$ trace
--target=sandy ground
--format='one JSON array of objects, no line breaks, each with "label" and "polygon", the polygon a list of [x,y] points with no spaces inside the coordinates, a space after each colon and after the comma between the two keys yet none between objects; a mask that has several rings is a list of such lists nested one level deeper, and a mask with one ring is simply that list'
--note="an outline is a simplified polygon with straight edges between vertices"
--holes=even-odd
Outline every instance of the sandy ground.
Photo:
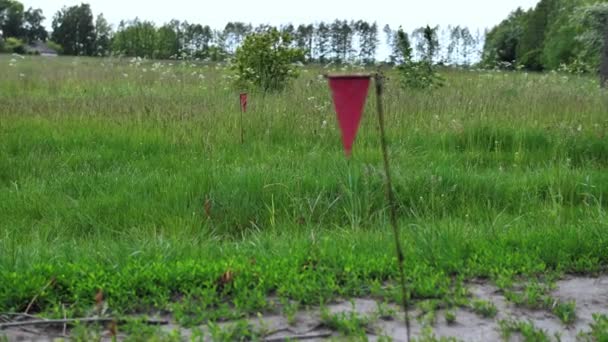
[{"label": "sandy ground", "polygon": [[[576,341],[578,333],[588,331],[594,313],[608,314],[608,275],[596,278],[582,277],[568,277],[557,282],[557,288],[550,294],[556,299],[564,301],[575,300],[577,318],[571,326],[564,326],[557,317],[545,310],[533,310],[517,307],[507,302],[495,286],[485,283],[473,283],[468,286],[473,297],[493,302],[499,311],[495,318],[483,318],[467,309],[457,309],[456,314],[456,322],[448,325],[445,320],[443,311],[438,311],[432,332],[437,337],[452,337],[464,341],[502,341],[499,325],[500,320],[530,321],[538,328],[544,330],[548,336],[554,337],[557,332],[561,337],[561,341]],[[290,325],[286,317],[278,315],[267,316],[250,319],[251,324],[258,327],[262,326],[271,333],[267,336],[267,341],[282,341],[292,338],[309,341],[320,341],[332,337],[340,338],[341,334],[322,326],[319,309],[308,310],[296,313],[294,324]],[[406,333],[402,314],[398,314],[392,319],[378,319],[368,331],[367,338],[371,341],[376,341],[382,336],[389,336],[395,341],[406,341]],[[332,304],[327,306],[331,313],[355,311],[361,316],[372,315],[378,311],[378,303],[371,299],[360,298]],[[12,329],[0,331],[0,336],[5,335],[9,341],[51,341],[58,336],[52,336],[52,330],[38,330],[34,328]],[[420,337],[424,326],[416,317],[420,316],[420,311],[413,310],[409,313],[412,318],[412,337],[416,338]],[[169,331],[178,329],[187,341],[191,335],[191,331],[170,323],[161,329]],[[516,334],[511,337],[511,341],[518,341],[522,338]],[[398,306],[391,306],[395,311],[399,312]],[[233,324],[229,322],[222,325]]]}]

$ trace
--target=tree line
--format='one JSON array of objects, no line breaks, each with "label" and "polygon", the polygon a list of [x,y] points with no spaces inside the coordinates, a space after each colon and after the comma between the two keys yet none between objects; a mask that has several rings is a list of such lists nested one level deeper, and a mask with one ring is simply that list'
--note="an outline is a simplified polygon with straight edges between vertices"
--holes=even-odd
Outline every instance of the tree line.
[{"label": "tree line", "polygon": [[[24,6],[17,0],[0,0],[0,49],[17,51],[22,45],[39,41],[47,41],[56,49],[67,55],[100,56],[117,55],[158,59],[207,59],[213,61],[220,61],[234,55],[237,48],[250,33],[267,31],[274,27],[267,25],[254,26],[240,22],[230,22],[221,30],[213,29],[207,25],[174,20],[159,26],[152,22],[138,19],[123,21],[114,29],[101,14],[95,17],[89,4],[61,8],[53,17],[50,33],[41,25],[45,18],[40,8],[24,10]],[[313,24],[283,25],[277,28],[280,32],[289,34],[292,38],[292,46],[304,51],[300,62],[339,63],[374,63],[377,59],[382,33],[391,53],[388,62],[395,63],[398,58],[398,32],[403,29],[384,26],[381,31],[376,22],[371,23],[363,20],[349,21],[336,19],[332,22],[321,22]],[[484,35],[478,31],[474,33],[465,27],[432,28],[437,45],[432,57],[436,63],[468,65],[479,59]],[[425,52],[424,27],[409,34],[405,33],[412,42],[414,57],[421,59]]]},{"label": "tree line", "polygon": [[483,52],[482,62],[486,66],[491,67],[514,68],[522,68],[535,71],[563,69],[574,72],[594,72],[598,70],[600,63],[600,57],[605,35],[608,28],[608,0],[541,0],[535,7],[527,11],[519,8],[512,12],[505,20],[488,32]]}]

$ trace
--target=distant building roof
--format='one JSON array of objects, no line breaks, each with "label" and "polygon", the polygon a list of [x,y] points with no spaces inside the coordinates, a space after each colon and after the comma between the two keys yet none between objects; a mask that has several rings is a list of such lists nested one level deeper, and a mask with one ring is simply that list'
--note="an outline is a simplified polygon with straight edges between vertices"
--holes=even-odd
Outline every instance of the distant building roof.
[{"label": "distant building roof", "polygon": [[29,53],[37,53],[43,55],[55,55],[59,54],[55,50],[51,48],[44,42],[40,41],[36,41],[25,46],[25,51]]}]

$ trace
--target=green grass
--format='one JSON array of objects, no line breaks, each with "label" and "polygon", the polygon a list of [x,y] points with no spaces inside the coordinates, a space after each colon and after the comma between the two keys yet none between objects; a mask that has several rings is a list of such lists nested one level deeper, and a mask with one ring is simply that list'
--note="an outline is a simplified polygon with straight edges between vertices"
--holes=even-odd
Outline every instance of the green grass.
[{"label": "green grass", "polygon": [[[250,94],[250,110],[245,116],[245,144],[240,144],[238,92],[230,88],[231,77],[222,66],[204,66],[187,63],[75,58],[14,58],[3,54],[0,63],[0,311],[22,311],[37,294],[32,311],[62,318],[64,304],[70,316],[85,314],[93,304],[95,293],[102,289],[111,313],[149,312],[154,309],[171,310],[185,325],[281,310],[267,299],[270,294],[304,304],[320,304],[337,297],[371,295],[374,284],[394,281],[398,275],[384,197],[381,157],[371,94],[351,161],[344,158],[327,85],[317,76],[326,70],[308,68],[285,94]],[[602,271],[608,264],[607,204],[608,182],[607,98],[593,79],[556,74],[539,74],[445,71],[448,86],[430,93],[401,91],[395,74],[389,71],[385,102],[394,179],[406,259],[406,275],[413,299],[443,299],[463,280],[474,277],[498,279],[503,275],[541,275],[555,271],[585,273]],[[233,275],[228,283],[220,280],[227,271]]]}]

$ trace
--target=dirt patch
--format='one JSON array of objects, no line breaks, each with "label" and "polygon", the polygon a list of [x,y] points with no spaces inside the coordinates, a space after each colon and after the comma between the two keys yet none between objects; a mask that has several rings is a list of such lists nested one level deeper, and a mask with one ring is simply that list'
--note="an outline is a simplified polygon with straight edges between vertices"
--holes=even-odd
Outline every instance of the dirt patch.
[{"label": "dirt patch", "polygon": [[[516,306],[506,300],[499,289],[489,283],[471,283],[468,287],[473,298],[493,303],[498,311],[493,318],[485,318],[466,308],[460,308],[452,311],[455,321],[448,324],[445,310],[438,310],[435,314],[434,324],[423,323],[422,314],[418,309],[410,311],[412,337],[420,337],[424,334],[438,337],[451,337],[465,341],[494,341],[502,339],[500,321],[522,321],[529,322],[550,337],[559,335],[562,341],[575,341],[579,333],[589,331],[589,326],[593,321],[592,314],[608,314],[608,275],[596,278],[586,277],[568,277],[557,282],[550,296],[561,301],[575,300],[576,304],[576,318],[572,324],[566,326],[554,315],[546,310],[532,310]],[[374,318],[367,321],[364,334],[371,341],[376,341],[382,336],[389,336],[395,341],[406,341],[406,333],[403,314],[395,304],[381,304],[375,300],[359,298],[327,305],[325,315],[340,315],[344,313],[343,317]],[[319,308],[295,312],[290,319],[282,315],[269,315],[249,319],[249,324],[257,330],[265,332],[266,339],[270,341],[281,341],[295,337],[309,341],[320,341],[330,337],[341,337],[340,332],[324,323],[323,314]],[[31,328],[23,329],[11,328],[0,332],[0,336],[5,335],[9,341],[49,341],[62,336],[55,331]],[[190,339],[194,330],[182,328],[174,324],[162,326],[161,330],[168,332],[178,329],[184,339]],[[220,328],[229,328],[234,322],[221,323]],[[518,335],[514,334],[510,340],[521,340]],[[393,312],[392,316],[384,314],[381,311]],[[204,327],[200,327],[204,331],[209,331]]]}]

